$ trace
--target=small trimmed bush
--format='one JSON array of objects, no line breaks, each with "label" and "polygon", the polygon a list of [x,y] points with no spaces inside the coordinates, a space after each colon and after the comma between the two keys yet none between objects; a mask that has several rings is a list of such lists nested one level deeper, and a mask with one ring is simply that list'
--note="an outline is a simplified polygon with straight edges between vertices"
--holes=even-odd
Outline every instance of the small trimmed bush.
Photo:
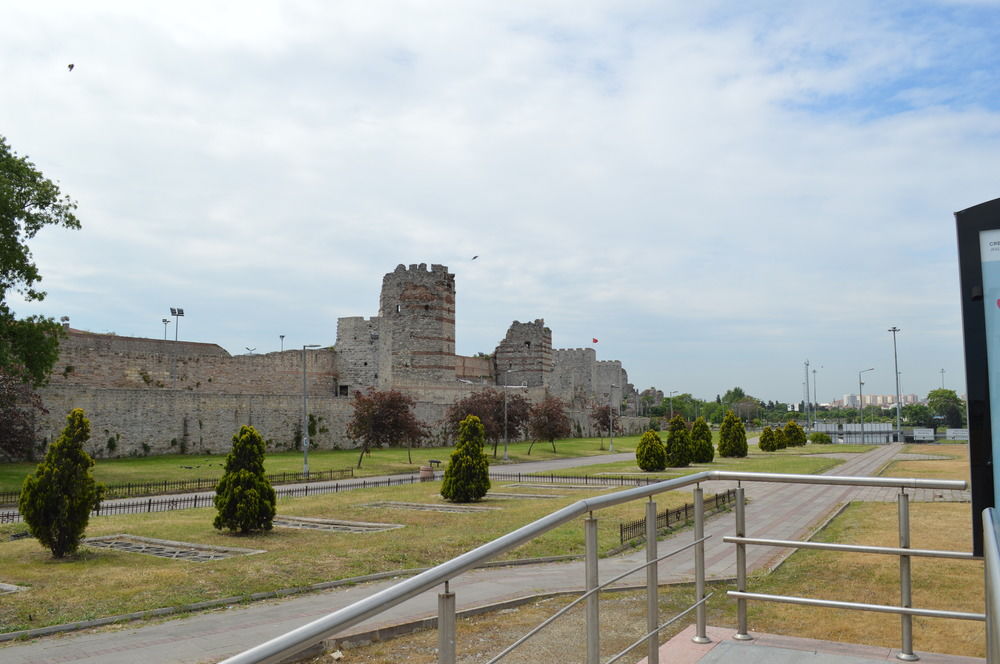
[{"label": "small trimmed bush", "polygon": [[787,448],[787,440],[784,429],[780,427],[776,427],[774,430],[775,449],[778,450]]},{"label": "small trimmed bush", "polygon": [[784,428],[786,443],[788,447],[794,447],[805,446],[807,441],[805,432],[802,427],[793,420],[787,423]]},{"label": "small trimmed bush", "polygon": [[90,424],[82,409],[76,408],[68,414],[66,427],[48,449],[44,459],[32,474],[25,477],[20,494],[18,508],[32,535],[57,558],[75,553],[88,524],[90,513],[99,505],[104,493],[104,486],[92,479],[91,470],[95,462],[83,448],[90,437]]},{"label": "small trimmed bush", "polygon": [[669,467],[685,467],[690,464],[691,456],[691,442],[686,423],[681,415],[676,415],[669,421],[666,447],[666,462]]},{"label": "small trimmed bush", "polygon": [[470,415],[459,423],[455,450],[451,454],[449,464],[445,471],[440,492],[444,499],[454,502],[475,502],[484,497],[491,487],[488,470],[488,461],[483,449],[485,437],[485,429],[479,417]]},{"label": "small trimmed bush", "polygon": [[732,410],[729,410],[724,417],[720,430],[719,455],[723,457],[746,457],[748,453],[748,448],[745,429],[743,423],[735,414]]},{"label": "small trimmed bush", "polygon": [[636,459],[638,467],[642,470],[648,472],[663,471],[666,467],[666,453],[665,448],[658,434],[654,430],[649,430],[643,434],[636,449]]},{"label": "small trimmed bush", "polygon": [[698,417],[694,423],[690,432],[691,440],[692,463],[710,463],[714,460],[715,450],[712,438],[712,433],[704,417]]},{"label": "small trimmed bush", "polygon": [[831,444],[832,440],[828,433],[822,432],[814,432],[808,435],[808,439],[810,443],[819,444]]},{"label": "small trimmed bush", "polygon": [[261,435],[254,427],[245,425],[233,437],[232,449],[227,456],[223,476],[217,486],[214,501],[217,511],[213,524],[216,529],[227,529],[245,534],[254,531],[270,531],[276,511],[276,494],[264,472],[265,443]]},{"label": "small trimmed bush", "polygon": [[762,451],[768,452],[772,452],[777,450],[775,435],[774,431],[769,426],[765,426],[759,437],[758,446]]}]

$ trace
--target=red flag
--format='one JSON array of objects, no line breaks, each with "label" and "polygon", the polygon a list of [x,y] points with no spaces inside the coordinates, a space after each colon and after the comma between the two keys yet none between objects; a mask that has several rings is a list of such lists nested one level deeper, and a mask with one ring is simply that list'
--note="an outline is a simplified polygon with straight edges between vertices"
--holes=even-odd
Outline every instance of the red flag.
[{"label": "red flag", "polygon": [[592,343],[598,343],[598,339],[597,338],[593,338],[592,341]]}]

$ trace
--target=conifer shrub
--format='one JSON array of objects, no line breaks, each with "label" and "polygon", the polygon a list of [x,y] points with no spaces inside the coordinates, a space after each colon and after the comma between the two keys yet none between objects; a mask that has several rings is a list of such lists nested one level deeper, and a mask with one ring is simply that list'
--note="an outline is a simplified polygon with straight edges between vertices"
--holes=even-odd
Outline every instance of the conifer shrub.
[{"label": "conifer shrub", "polygon": [[653,430],[649,430],[642,435],[636,450],[636,458],[637,464],[641,470],[648,472],[663,471],[666,467],[666,455],[665,448],[658,434]]},{"label": "conifer shrub", "polygon": [[720,430],[719,455],[723,457],[746,457],[748,452],[748,448],[745,429],[743,423],[735,414],[732,410],[728,410],[724,418]]},{"label": "conifer shrub", "polygon": [[814,432],[808,435],[808,439],[810,443],[819,444],[831,444],[832,440],[828,433],[822,432]]},{"label": "conifer shrub", "polygon": [[691,437],[692,459],[692,463],[710,463],[714,460],[715,450],[712,438],[712,434],[708,424],[703,417],[698,417],[694,423],[690,433]]},{"label": "conifer shrub", "polygon": [[787,446],[787,440],[784,429],[780,427],[776,427],[774,430],[775,450],[785,449]]},{"label": "conifer shrub", "polygon": [[684,467],[689,465],[692,457],[690,435],[683,417],[678,414],[668,423],[668,433],[666,447],[667,464],[671,467]]},{"label": "conifer shrub", "polygon": [[214,501],[217,511],[213,524],[216,529],[226,529],[244,534],[254,531],[271,531],[273,519],[276,513],[276,494],[264,472],[265,443],[261,435],[254,427],[245,425],[233,437],[232,449],[227,456],[223,476],[217,486]]},{"label": "conifer shrub", "polygon": [[478,417],[469,415],[459,423],[455,450],[451,453],[450,460],[443,477],[441,492],[442,497],[453,502],[474,502],[480,500],[488,492],[490,485],[488,470],[488,461],[483,449],[485,437],[485,429]]},{"label": "conifer shrub", "polygon": [[777,449],[774,431],[769,426],[765,426],[762,431],[759,437],[758,446],[762,451],[769,452],[776,451]]},{"label": "conifer shrub", "polygon": [[784,430],[787,447],[792,447],[805,446],[807,441],[805,432],[801,426],[797,424],[794,420],[791,420],[785,425]]},{"label": "conifer shrub", "polygon": [[62,558],[66,555],[75,553],[88,524],[90,512],[99,505],[104,493],[104,487],[92,478],[91,469],[95,462],[83,448],[90,437],[90,424],[82,409],[74,409],[67,415],[67,425],[47,451],[44,459],[24,481],[19,498],[19,510],[31,533],[44,546],[49,548],[54,558]]}]

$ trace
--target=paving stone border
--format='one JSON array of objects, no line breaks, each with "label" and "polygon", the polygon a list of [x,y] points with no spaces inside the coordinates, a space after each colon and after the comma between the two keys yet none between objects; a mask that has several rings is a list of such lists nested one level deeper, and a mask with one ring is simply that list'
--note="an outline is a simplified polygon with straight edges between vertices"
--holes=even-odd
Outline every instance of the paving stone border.
[{"label": "paving stone border", "polygon": [[26,591],[28,588],[11,584],[8,584],[0,582],[0,595],[18,592]]},{"label": "paving stone border", "polygon": [[588,485],[576,485],[556,483],[552,484],[536,483],[520,483],[516,484],[505,485],[504,488],[553,488],[579,490],[601,490],[615,488],[609,485],[592,484]]},{"label": "paving stone border", "polygon": [[172,541],[138,536],[123,533],[107,536],[84,538],[81,543],[89,546],[172,559],[184,560],[192,562],[205,562],[224,559],[240,555],[252,555],[266,552],[260,550]]},{"label": "paving stone border", "polygon": [[527,498],[525,499],[546,499],[565,498],[565,495],[553,494],[541,494],[519,493],[488,492],[486,497],[489,498],[512,499]]},{"label": "paving stone border", "polygon": [[384,523],[361,522],[342,520],[307,517],[286,516],[282,515],[274,518],[273,525],[278,527],[335,532],[360,533],[380,532],[406,527],[402,524]]},{"label": "paving stone border", "polygon": [[449,513],[474,513],[499,510],[499,507],[446,504],[415,503],[395,501],[380,501],[379,502],[367,503],[361,506],[366,507],[387,508],[406,509],[420,511],[433,511]]}]

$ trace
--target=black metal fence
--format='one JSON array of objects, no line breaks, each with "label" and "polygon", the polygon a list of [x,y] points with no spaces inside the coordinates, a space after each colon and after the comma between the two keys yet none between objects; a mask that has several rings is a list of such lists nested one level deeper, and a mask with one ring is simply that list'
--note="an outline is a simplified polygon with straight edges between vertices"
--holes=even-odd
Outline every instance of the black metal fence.
[{"label": "black metal fence", "polygon": [[[155,482],[107,484],[105,497],[109,499],[191,492],[196,491],[214,490],[220,478],[199,478],[180,480],[166,480]],[[300,472],[286,472],[267,475],[268,480],[275,485],[291,483],[341,480],[353,478],[354,468],[346,468],[311,472],[307,475]],[[0,492],[0,505],[17,505],[19,497],[19,492]]]},{"label": "black metal fence", "polygon": [[[91,513],[92,516],[106,516],[120,514],[148,513],[208,507],[214,506],[214,494],[195,494],[189,496],[159,497],[140,500],[104,503]],[[277,497],[305,497],[358,489],[384,487],[418,483],[422,481],[417,474],[379,479],[356,479],[325,485],[306,485],[299,487],[276,488]],[[22,518],[17,511],[0,512],[0,524],[20,522]]]},{"label": "black metal fence", "polygon": [[[693,518],[695,505],[687,503],[682,506],[671,510],[666,510],[657,514],[657,530],[668,528],[672,525],[685,524]],[[644,516],[642,519],[620,523],[620,543],[623,544],[631,540],[644,540],[646,533],[646,520]],[[735,499],[736,489],[730,489],[710,497],[703,502],[706,511],[718,511],[732,504]]]},{"label": "black metal fence", "polygon": [[656,477],[612,476],[603,475],[595,476],[583,476],[531,474],[517,473],[490,472],[490,478],[494,480],[524,483],[552,483],[615,486],[642,486],[663,481],[668,478]]}]

